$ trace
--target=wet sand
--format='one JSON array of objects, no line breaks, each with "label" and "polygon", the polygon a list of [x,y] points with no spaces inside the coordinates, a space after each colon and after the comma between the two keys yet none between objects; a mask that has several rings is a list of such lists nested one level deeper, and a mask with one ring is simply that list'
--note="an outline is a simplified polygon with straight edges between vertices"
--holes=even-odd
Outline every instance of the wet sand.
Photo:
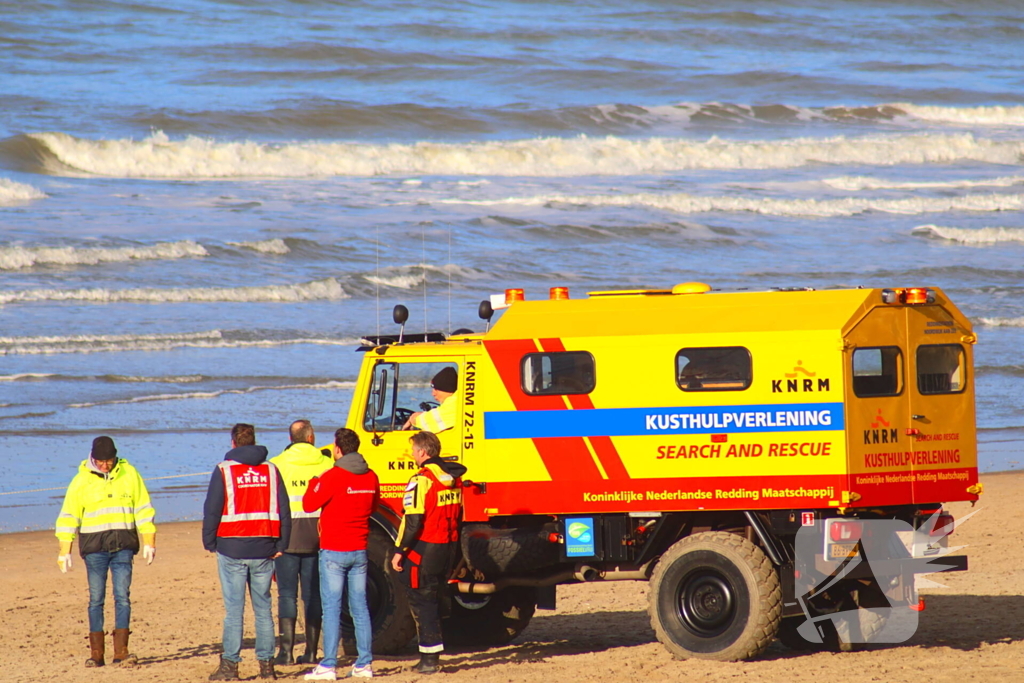
[{"label": "wet sand", "polygon": [[[443,675],[426,678],[406,671],[417,659],[413,646],[400,656],[377,658],[375,672],[397,682],[417,680],[488,683],[612,680],[619,681],[759,681],[767,683],[854,681],[909,682],[1024,681],[1024,526],[1020,522],[1021,501],[1024,497],[1024,472],[982,475],[985,492],[976,508],[981,511],[955,532],[954,543],[967,546],[971,571],[932,577],[947,587],[923,589],[927,604],[915,636],[905,644],[871,646],[854,653],[792,653],[776,643],[756,661],[736,663],[674,660],[655,638],[646,613],[646,583],[626,582],[559,587],[557,611],[541,611],[514,644],[499,648],[445,653]],[[217,667],[223,612],[214,556],[203,551],[198,522],[160,524],[157,559],[152,566],[136,561],[132,591],[133,614],[131,650],[139,656],[139,667],[87,669],[82,665],[88,656],[87,588],[83,563],[77,555],[71,572],[63,576],[56,566],[57,542],[50,531],[0,535],[0,573],[8,597],[3,603],[3,655],[0,659],[0,681],[153,682],[203,681]],[[240,672],[243,679],[255,679],[258,669],[252,650],[253,629],[251,611],[247,606],[246,639]],[[279,678],[300,680],[308,666],[279,667]],[[949,506],[958,519],[972,511],[967,503]],[[107,626],[113,627],[113,600],[107,597]]]}]

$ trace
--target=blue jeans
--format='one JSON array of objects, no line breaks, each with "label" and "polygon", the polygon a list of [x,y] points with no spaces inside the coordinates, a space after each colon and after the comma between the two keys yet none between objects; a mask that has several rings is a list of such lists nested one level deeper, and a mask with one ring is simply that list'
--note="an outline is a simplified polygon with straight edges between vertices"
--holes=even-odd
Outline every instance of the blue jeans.
[{"label": "blue jeans", "polygon": [[321,605],[319,584],[318,557],[317,553],[301,554],[285,553],[274,561],[278,588],[278,619],[297,618],[297,606],[300,584],[304,609],[303,615],[307,626],[310,624],[319,625],[321,620]]},{"label": "blue jeans", "polygon": [[90,597],[88,611],[90,631],[97,632],[104,630],[104,610],[108,569],[112,577],[112,583],[115,606],[115,629],[129,629],[131,612],[130,597],[130,586],[132,578],[134,551],[125,549],[115,552],[99,551],[84,555],[84,561],[86,566]]},{"label": "blue jeans", "polygon": [[245,591],[248,584],[255,618],[256,634],[255,650],[257,659],[261,661],[271,660],[274,654],[275,636],[271,606],[271,582],[274,572],[274,561],[270,559],[234,559],[218,553],[217,558],[225,612],[222,637],[223,658],[236,663],[241,661],[240,653],[243,633],[243,615],[245,603]]},{"label": "blue jeans", "polygon": [[368,608],[366,587],[368,562],[366,550],[348,552],[319,550],[320,585],[323,613],[324,656],[319,664],[324,667],[336,667],[340,632],[341,603],[347,582],[348,592],[348,607],[354,623],[358,657],[354,665],[361,668],[372,664],[372,626]]}]

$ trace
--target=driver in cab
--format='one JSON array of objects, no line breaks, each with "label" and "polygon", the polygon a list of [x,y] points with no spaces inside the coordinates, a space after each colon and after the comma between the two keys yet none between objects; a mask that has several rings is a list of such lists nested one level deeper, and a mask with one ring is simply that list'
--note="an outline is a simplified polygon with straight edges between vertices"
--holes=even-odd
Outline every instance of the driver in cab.
[{"label": "driver in cab", "polygon": [[457,401],[455,394],[457,390],[458,378],[456,370],[451,367],[444,367],[431,380],[432,395],[438,406],[430,410],[412,413],[404,424],[403,430],[415,429],[437,433],[452,428],[456,423],[457,417]]}]

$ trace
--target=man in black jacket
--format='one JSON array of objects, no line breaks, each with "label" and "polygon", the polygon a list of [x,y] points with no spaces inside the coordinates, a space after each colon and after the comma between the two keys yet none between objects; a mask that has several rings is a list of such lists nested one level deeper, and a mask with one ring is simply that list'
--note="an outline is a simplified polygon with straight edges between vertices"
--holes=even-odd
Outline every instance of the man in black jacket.
[{"label": "man in black jacket", "polygon": [[254,426],[240,423],[232,428],[232,448],[212,474],[204,507],[203,542],[205,550],[216,553],[226,615],[223,626],[223,652],[218,669],[210,676],[210,680],[237,680],[243,629],[243,614],[247,584],[252,598],[256,629],[256,655],[260,665],[260,678],[277,679],[273,661],[275,638],[271,604],[271,581],[274,571],[274,561],[288,546],[291,528],[289,501],[285,486],[274,465],[266,461],[267,448],[255,444]]}]

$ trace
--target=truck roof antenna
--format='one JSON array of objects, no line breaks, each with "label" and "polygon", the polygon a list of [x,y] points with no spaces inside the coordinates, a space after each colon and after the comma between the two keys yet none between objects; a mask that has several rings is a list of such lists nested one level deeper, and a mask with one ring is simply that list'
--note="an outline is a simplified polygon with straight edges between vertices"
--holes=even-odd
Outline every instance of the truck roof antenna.
[{"label": "truck roof antenna", "polygon": [[423,280],[423,304],[424,326],[424,341],[426,338],[428,333],[427,324],[427,268],[425,242],[425,228],[421,229],[422,249],[422,256],[421,265]]}]

